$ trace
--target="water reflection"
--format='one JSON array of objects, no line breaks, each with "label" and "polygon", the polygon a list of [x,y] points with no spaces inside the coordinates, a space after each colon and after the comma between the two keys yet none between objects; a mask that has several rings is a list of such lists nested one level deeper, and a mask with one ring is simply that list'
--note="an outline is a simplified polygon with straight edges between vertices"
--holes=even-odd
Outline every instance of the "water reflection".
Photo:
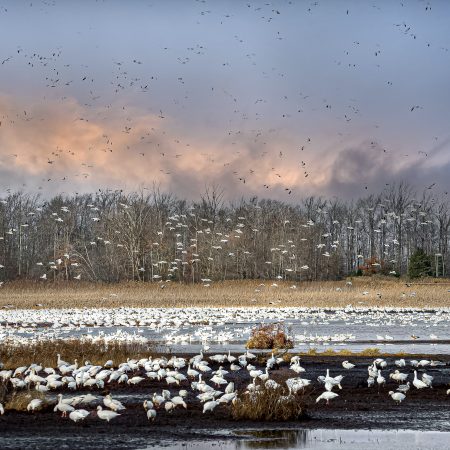
[{"label": "water reflection", "polygon": [[167,450],[220,450],[281,449],[342,450],[378,450],[382,449],[403,450],[419,449],[424,450],[450,450],[450,432],[403,430],[342,430],[322,429],[310,430],[306,429],[288,430],[257,430],[233,432],[236,439],[216,440],[202,440],[182,442],[175,442],[168,444],[149,445],[144,449],[157,448],[163,448]]},{"label": "water reflection", "polygon": [[235,448],[238,449],[301,449],[306,447],[308,439],[309,430],[260,430],[256,431],[237,432],[236,435],[244,437],[250,437],[250,440],[241,440],[236,442]]}]

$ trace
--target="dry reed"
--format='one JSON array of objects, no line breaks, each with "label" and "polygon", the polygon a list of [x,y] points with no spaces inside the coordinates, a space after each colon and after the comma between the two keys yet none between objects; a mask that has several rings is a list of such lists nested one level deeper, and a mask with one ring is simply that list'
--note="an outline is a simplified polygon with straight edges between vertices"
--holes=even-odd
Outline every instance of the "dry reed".
[{"label": "dry reed", "polygon": [[[311,348],[306,352],[297,353],[300,356],[341,356],[346,357],[350,356],[355,357],[377,357],[382,355],[380,349],[376,348],[368,348],[364,349],[359,352],[355,352],[347,349],[336,350],[331,348],[319,352],[316,348]],[[285,361],[289,361],[294,354],[288,353],[284,356]]]},{"label": "dry reed", "polygon": [[263,324],[253,329],[246,346],[250,349],[286,349],[293,348],[293,340],[289,338],[284,324],[278,323],[274,323],[272,324]]},{"label": "dry reed", "polygon": [[[448,280],[437,280],[407,284],[401,280],[378,277],[360,277],[352,279],[352,285],[346,285],[346,281],[300,282],[277,281],[277,287],[271,285],[271,281],[251,280],[217,282],[208,287],[196,284],[166,283],[135,283],[131,282],[115,284],[62,282],[55,283],[37,282],[14,282],[5,284],[0,289],[0,307],[23,308],[27,309],[40,308],[66,308],[70,307],[85,308],[140,307],[325,307],[344,307],[351,304],[355,307],[410,307],[425,308],[450,306],[448,292],[450,285]],[[369,294],[363,295],[366,290]]]},{"label": "dry reed", "polygon": [[233,419],[238,420],[273,421],[282,421],[295,420],[301,417],[305,414],[305,405],[303,399],[304,395],[302,392],[295,394],[290,394],[287,387],[281,386],[274,388],[268,388],[262,383],[259,390],[253,393],[245,393],[239,396],[237,400],[232,405],[231,412]]},{"label": "dry reed", "polygon": [[62,359],[72,364],[76,360],[81,366],[87,360],[96,365],[102,365],[107,361],[111,359],[116,366],[120,363],[132,358],[139,359],[148,357],[157,353],[158,345],[156,342],[144,343],[129,343],[117,341],[87,341],[76,339],[69,340],[41,341],[36,343],[19,345],[6,343],[0,344],[0,360],[4,365],[6,369],[13,369],[22,366],[27,366],[33,363],[38,363],[46,367],[56,367],[57,361],[57,354],[60,354]]},{"label": "dry reed", "polygon": [[372,357],[380,356],[382,354],[378,348],[366,348],[359,352],[354,352],[350,350],[346,349],[338,350],[338,351],[330,348],[320,352],[314,348],[310,348],[306,353],[300,353],[300,355],[313,356],[337,356]]},{"label": "dry reed", "polygon": [[48,403],[46,399],[44,394],[38,391],[34,390],[28,391],[13,391],[11,394],[6,396],[5,405],[5,410],[9,411],[13,410],[21,412],[27,411],[27,407],[30,402],[34,399],[39,399],[43,401],[39,409],[42,409],[48,406]]}]

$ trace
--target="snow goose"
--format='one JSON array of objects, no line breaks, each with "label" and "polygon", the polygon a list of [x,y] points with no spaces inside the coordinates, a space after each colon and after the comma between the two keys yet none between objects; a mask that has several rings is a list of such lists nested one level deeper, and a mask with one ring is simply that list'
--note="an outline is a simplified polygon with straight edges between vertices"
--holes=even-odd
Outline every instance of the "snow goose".
[{"label": "snow goose", "polygon": [[108,408],[114,411],[123,410],[125,409],[124,405],[119,401],[112,398],[110,394],[107,394],[103,400],[104,405]]},{"label": "snow goose", "polygon": [[237,358],[231,355],[231,351],[229,349],[227,359],[229,363],[234,363],[232,362],[236,361]]},{"label": "snow goose", "polygon": [[109,421],[115,418],[120,415],[117,412],[109,410],[103,410],[101,406],[99,405],[97,408],[97,416],[102,420],[106,420],[109,424]]},{"label": "snow goose", "polygon": [[33,411],[38,410],[39,410],[43,404],[43,400],[39,399],[34,399],[30,401],[27,406],[27,411],[35,412]]},{"label": "snow goose", "polygon": [[69,366],[71,365],[67,362],[61,359],[61,358],[60,354],[57,354],[57,366],[58,368],[62,366]]},{"label": "snow goose", "polygon": [[422,380],[428,387],[432,388],[432,382],[434,378],[434,377],[425,373],[423,373],[422,376]]},{"label": "snow goose", "polygon": [[429,387],[428,386],[425,382],[418,379],[417,376],[417,372],[415,369],[414,373],[414,377],[413,384],[417,389],[421,389]]},{"label": "snow goose", "polygon": [[395,392],[391,391],[387,394],[390,395],[393,400],[399,404],[407,397],[402,393],[400,392]]},{"label": "snow goose", "polygon": [[236,392],[232,392],[230,393],[226,393],[221,396],[218,401],[220,403],[228,403],[235,400],[237,396]]},{"label": "snow goose", "polygon": [[328,405],[330,400],[335,398],[338,397],[338,394],[332,392],[326,391],[327,392],[323,392],[318,398],[317,396],[316,403],[317,403],[321,400],[326,400],[326,402]]},{"label": "snow goose", "polygon": [[147,416],[148,420],[150,420],[154,421],[156,417],[157,413],[156,414],[156,410],[152,409],[148,409],[147,412]]},{"label": "snow goose", "polygon": [[172,398],[171,397],[171,402],[177,406],[182,406],[186,409],[187,409],[187,405],[181,396],[176,396]]},{"label": "snow goose", "polygon": [[207,412],[208,411],[213,411],[219,404],[219,402],[214,400],[212,400],[205,403],[203,409],[203,413]]},{"label": "snow goose", "polygon": [[231,393],[235,391],[235,386],[234,382],[230,382],[226,387],[225,389],[225,393]]},{"label": "snow goose", "polygon": [[57,404],[54,409],[54,412],[58,411],[62,412],[62,417],[66,417],[68,415],[66,414],[75,410],[75,408],[68,404],[63,402],[63,396],[62,394],[58,394],[58,398],[59,400]]},{"label": "snow goose", "polygon": [[376,381],[377,381],[379,387],[386,383],[386,381],[385,377],[382,376],[382,371],[380,370],[379,369],[378,373]]},{"label": "snow goose", "polygon": [[134,385],[139,384],[142,380],[143,382],[144,378],[139,376],[135,376],[130,379],[128,379],[127,383],[128,385],[132,384]]},{"label": "snow goose", "polygon": [[343,368],[347,369],[348,370],[353,369],[355,366],[355,364],[353,364],[347,361],[343,361],[342,364]]},{"label": "snow goose", "polygon": [[192,369],[190,363],[187,370],[187,373],[188,377],[192,378],[196,378],[199,374],[200,373],[196,370]]},{"label": "snow goose", "polygon": [[400,385],[398,386],[397,391],[404,393],[408,392],[410,388],[410,382],[405,383],[407,384]]},{"label": "snow goose", "polygon": [[79,410],[72,411],[69,415],[69,418],[75,422],[81,421],[85,419],[90,413],[87,411],[83,409],[79,409]]},{"label": "snow goose", "polygon": [[405,382],[408,377],[408,374],[399,372],[399,370],[395,370],[395,372],[390,374],[389,377],[394,380],[400,383],[403,382]]}]

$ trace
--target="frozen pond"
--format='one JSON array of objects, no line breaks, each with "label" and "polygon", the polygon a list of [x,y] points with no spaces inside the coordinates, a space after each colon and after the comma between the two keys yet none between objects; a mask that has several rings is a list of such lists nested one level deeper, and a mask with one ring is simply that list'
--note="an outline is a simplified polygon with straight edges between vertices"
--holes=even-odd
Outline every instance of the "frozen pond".
[{"label": "frozen pond", "polygon": [[262,323],[284,322],[294,340],[295,350],[306,351],[311,347],[321,351],[331,346],[359,351],[368,347],[379,347],[382,352],[402,352],[432,354],[450,353],[450,336],[449,331],[450,309],[439,309],[430,311],[397,308],[387,309],[349,308],[343,309],[297,308],[148,308],[33,310],[10,310],[0,311],[0,338],[18,342],[30,342],[36,339],[44,340],[79,338],[94,339],[98,338],[140,342],[159,341],[164,348],[177,352],[195,352],[204,346],[209,346],[211,351],[221,350],[242,351],[253,327]]}]

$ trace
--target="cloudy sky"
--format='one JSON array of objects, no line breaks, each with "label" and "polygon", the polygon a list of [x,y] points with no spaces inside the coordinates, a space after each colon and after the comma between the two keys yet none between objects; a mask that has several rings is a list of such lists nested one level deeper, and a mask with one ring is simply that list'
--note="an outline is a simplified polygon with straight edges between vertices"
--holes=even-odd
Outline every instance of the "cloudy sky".
[{"label": "cloudy sky", "polygon": [[369,1],[220,1],[204,0],[128,1],[0,0],[0,196],[9,188],[45,194],[83,192],[104,188],[132,190],[157,184],[180,197],[197,198],[207,185],[218,184],[230,199],[255,195],[293,201],[311,194],[350,198],[381,190],[384,186],[403,180],[412,183],[419,191],[435,183],[433,190],[441,195],[450,189],[450,1],[403,0]]}]

